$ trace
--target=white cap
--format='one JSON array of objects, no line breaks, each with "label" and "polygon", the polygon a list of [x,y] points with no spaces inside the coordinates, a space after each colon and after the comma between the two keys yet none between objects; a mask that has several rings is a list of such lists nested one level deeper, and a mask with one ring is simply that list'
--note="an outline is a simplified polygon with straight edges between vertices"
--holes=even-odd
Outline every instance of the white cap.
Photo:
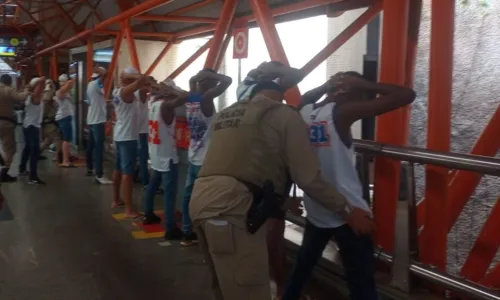
[{"label": "white cap", "polygon": [[31,80],[29,83],[29,87],[33,88],[40,82],[40,78],[38,77],[36,77],[32,79]]},{"label": "white cap", "polygon": [[139,74],[139,71],[136,69],[132,67],[128,67],[124,69],[123,72],[123,73],[128,74]]},{"label": "white cap", "polygon": [[69,78],[67,74],[63,74],[59,76],[58,80],[59,82],[63,83],[69,80]]},{"label": "white cap", "polygon": [[93,73],[91,76],[92,80],[93,79],[97,78],[101,75],[97,73]]}]

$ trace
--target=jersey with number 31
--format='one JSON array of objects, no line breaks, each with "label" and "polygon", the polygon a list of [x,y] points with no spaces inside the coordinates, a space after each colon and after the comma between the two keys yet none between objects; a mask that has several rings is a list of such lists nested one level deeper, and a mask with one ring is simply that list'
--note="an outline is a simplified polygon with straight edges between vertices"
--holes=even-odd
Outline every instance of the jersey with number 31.
[{"label": "jersey with number 31", "polygon": [[178,162],[178,158],[176,144],[176,126],[175,117],[170,125],[165,124],[161,114],[161,106],[164,101],[157,101],[152,103],[149,112],[149,122],[148,120],[149,134],[148,138],[149,146],[149,151],[152,167],[152,169],[161,172],[165,172],[170,171],[170,161],[176,165]]},{"label": "jersey with number 31", "polygon": [[[371,211],[363,197],[361,184],[354,164],[355,160],[354,152],[352,146],[346,146],[338,134],[334,121],[334,117],[335,103],[329,103],[321,107],[314,109],[313,104],[304,106],[301,110],[301,115],[309,127],[310,144],[314,147],[320,161],[322,175],[325,180],[337,188],[337,190],[345,196],[350,205],[360,208],[366,211]],[[333,228],[341,226],[345,223],[341,217],[334,213],[328,210],[316,201],[304,194],[304,204],[307,214],[308,220],[316,226],[323,228]]]}]

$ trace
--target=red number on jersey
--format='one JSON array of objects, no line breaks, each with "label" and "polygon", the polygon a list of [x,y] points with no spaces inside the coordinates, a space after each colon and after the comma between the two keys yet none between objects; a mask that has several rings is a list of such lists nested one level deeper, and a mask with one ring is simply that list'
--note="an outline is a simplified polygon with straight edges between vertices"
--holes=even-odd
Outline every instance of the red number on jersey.
[{"label": "red number on jersey", "polygon": [[158,121],[151,120],[150,119],[148,123],[149,127],[149,136],[148,141],[153,144],[161,144],[161,141],[159,135],[159,125]]}]

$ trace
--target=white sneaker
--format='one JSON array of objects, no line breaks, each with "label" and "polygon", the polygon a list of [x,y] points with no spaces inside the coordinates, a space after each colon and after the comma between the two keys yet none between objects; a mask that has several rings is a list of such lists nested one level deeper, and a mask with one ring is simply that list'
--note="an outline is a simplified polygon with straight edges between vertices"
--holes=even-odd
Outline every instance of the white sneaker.
[{"label": "white sneaker", "polygon": [[100,184],[107,185],[112,184],[113,182],[105,177],[103,176],[101,177],[95,177],[96,182]]}]

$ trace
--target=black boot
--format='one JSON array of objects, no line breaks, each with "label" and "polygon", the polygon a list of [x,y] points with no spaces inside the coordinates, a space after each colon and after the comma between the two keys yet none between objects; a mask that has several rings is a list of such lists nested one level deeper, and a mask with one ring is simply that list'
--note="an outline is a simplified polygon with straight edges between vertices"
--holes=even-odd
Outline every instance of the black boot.
[{"label": "black boot", "polygon": [[8,174],[9,168],[2,168],[0,175],[0,181],[3,182],[13,182],[17,181],[17,178],[15,177],[13,177]]}]

